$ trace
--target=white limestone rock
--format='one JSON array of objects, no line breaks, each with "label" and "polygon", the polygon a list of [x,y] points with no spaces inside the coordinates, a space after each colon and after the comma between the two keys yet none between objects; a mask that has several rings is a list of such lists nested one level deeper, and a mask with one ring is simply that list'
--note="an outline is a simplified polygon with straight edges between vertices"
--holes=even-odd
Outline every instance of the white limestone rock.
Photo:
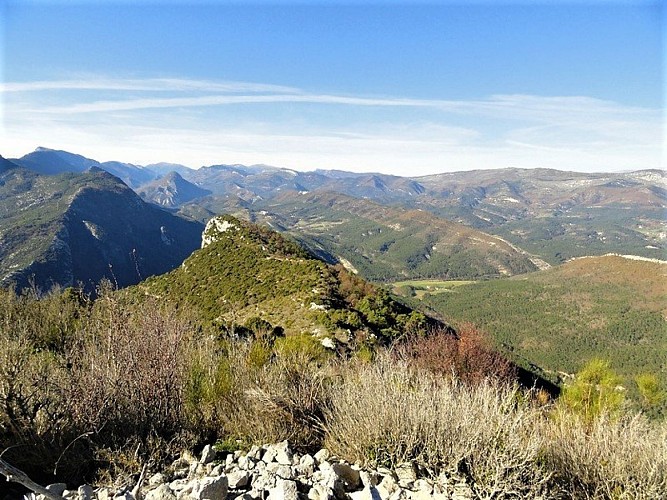
[{"label": "white limestone rock", "polygon": [[80,486],[77,490],[77,494],[80,500],[92,500],[94,495],[94,490],[92,486],[87,484],[85,484]]},{"label": "white limestone rock", "polygon": [[290,449],[289,444],[287,440],[282,442],[275,445],[274,446],[276,453],[275,459],[279,464],[286,465],[292,465],[292,460],[293,454]]},{"label": "white limestone rock", "polygon": [[273,500],[298,500],[298,490],[296,481],[288,480],[281,479],[276,482],[276,486],[269,491],[269,497]]},{"label": "white limestone rock", "polygon": [[410,463],[399,464],[396,468],[395,473],[398,479],[399,485],[404,488],[410,488],[414,483],[417,479],[417,473],[414,464]]},{"label": "white limestone rock", "polygon": [[237,490],[239,489],[244,488],[250,484],[251,475],[248,471],[244,470],[237,469],[227,475],[228,481],[228,485],[229,489]]},{"label": "white limestone rock", "polygon": [[331,453],[325,448],[323,448],[317,452],[314,456],[315,460],[316,460],[317,464],[321,464],[321,463],[326,461],[331,457]]},{"label": "white limestone rock", "polygon": [[193,486],[192,492],[190,494],[194,500],[215,500],[224,499],[228,492],[228,480],[226,476],[222,475],[217,477],[206,477],[196,481]]},{"label": "white limestone rock", "polygon": [[46,489],[56,495],[62,496],[64,492],[67,488],[67,485],[64,483],[54,483],[46,486]]},{"label": "white limestone rock", "polygon": [[203,448],[200,463],[203,464],[207,464],[213,462],[216,456],[216,452],[214,448],[209,444],[208,444]]},{"label": "white limestone rock", "polygon": [[347,463],[340,462],[332,464],[332,469],[338,480],[342,481],[346,491],[352,491],[358,488],[361,484],[360,472]]},{"label": "white limestone rock", "polygon": [[333,500],[336,498],[335,494],[333,490],[321,484],[314,484],[312,488],[308,491],[308,500]]},{"label": "white limestone rock", "polygon": [[309,477],[314,473],[315,467],[315,460],[310,454],[304,454],[299,460],[299,464],[294,468],[299,476],[304,476]]},{"label": "white limestone rock", "polygon": [[208,221],[202,236],[202,243],[201,248],[204,248],[217,240],[220,234],[225,232],[238,230],[238,228],[232,221],[225,220],[221,217],[214,217]]},{"label": "white limestone rock", "polygon": [[174,492],[170,489],[168,485],[163,483],[159,485],[155,488],[147,492],[144,497],[144,500],[176,500],[176,496]]}]

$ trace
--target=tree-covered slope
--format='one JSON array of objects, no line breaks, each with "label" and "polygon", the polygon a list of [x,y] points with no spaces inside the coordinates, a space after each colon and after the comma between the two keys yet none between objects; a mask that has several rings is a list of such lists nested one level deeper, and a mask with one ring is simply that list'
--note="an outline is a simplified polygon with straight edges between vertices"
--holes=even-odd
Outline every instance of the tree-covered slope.
[{"label": "tree-covered slope", "polygon": [[210,220],[203,235],[203,246],[184,262],[182,266],[165,275],[152,278],[137,287],[144,292],[195,310],[205,319],[228,331],[244,326],[253,330],[278,328],[288,334],[313,334],[335,338],[344,343],[352,341],[371,342],[377,337],[391,338],[401,334],[407,329],[425,326],[426,319],[421,315],[392,300],[387,293],[350,274],[341,267],[332,267],[311,256],[297,245],[274,231],[228,216],[221,216]]},{"label": "tree-covered slope", "polygon": [[629,389],[633,389],[632,378],[642,372],[656,373],[667,385],[667,264],[634,260],[616,256],[603,256],[577,259],[551,269],[513,278],[459,286],[448,292],[425,296],[424,301],[456,325],[468,321],[480,326],[495,338],[498,344],[511,351],[522,361],[529,361],[554,374],[558,372],[574,373],[579,370],[594,356],[610,360],[612,368],[620,373]]},{"label": "tree-covered slope", "polygon": [[38,175],[21,167],[7,171],[0,176],[0,278],[3,284],[14,284],[20,288],[33,284],[42,289],[50,289],[53,285],[70,286],[80,283],[90,290],[104,277],[121,287],[136,283],[149,276],[166,272],[179,265],[198,245],[202,224],[172,215],[144,202],[129,188],[115,177],[99,169],[81,174],[68,173],[52,176]]}]

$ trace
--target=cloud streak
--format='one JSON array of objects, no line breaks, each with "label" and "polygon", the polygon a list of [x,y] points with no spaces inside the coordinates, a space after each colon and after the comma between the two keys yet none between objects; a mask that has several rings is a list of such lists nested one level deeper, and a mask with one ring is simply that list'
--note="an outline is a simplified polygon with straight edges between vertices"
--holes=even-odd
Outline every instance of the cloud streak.
[{"label": "cloud streak", "polygon": [[[482,99],[464,100],[417,99],[404,97],[334,95],[273,84],[176,79],[133,79],[89,78],[50,81],[4,83],[0,88],[7,145],[31,149],[39,144],[69,149],[101,159],[116,159],[133,162],[177,161],[194,166],[223,162],[268,163],[297,168],[346,168],[352,170],[380,170],[414,174],[459,169],[517,166],[591,170],[658,168],[662,167],[662,110],[634,107],[583,96],[494,95]],[[109,152],[106,158],[88,151]]]},{"label": "cloud streak", "polygon": [[299,90],[292,87],[269,84],[241,82],[230,81],[226,82],[216,82],[205,80],[197,80],[166,78],[140,79],[113,79],[97,78],[89,79],[78,79],[45,81],[0,83],[0,93],[72,90],[128,91],[151,91],[155,92],[182,91],[229,92],[271,92],[294,93]]}]

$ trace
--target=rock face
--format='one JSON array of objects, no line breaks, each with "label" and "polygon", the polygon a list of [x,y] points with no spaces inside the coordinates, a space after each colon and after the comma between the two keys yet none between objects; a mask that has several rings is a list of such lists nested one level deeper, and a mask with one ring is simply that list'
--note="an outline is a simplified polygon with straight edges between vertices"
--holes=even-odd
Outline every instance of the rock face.
[{"label": "rock face", "polygon": [[136,190],[144,200],[169,208],[177,207],[194,199],[203,197],[212,194],[210,190],[203,189],[187,181],[178,172],[171,172],[166,175]]},{"label": "rock face", "polygon": [[204,248],[214,242],[217,241],[221,233],[238,230],[238,226],[229,220],[222,217],[214,217],[208,221],[202,235],[202,241],[201,248]]},{"label": "rock face", "polygon": [[[402,464],[394,470],[384,469],[368,470],[335,458],[325,448],[314,455],[292,453],[288,441],[276,444],[252,447],[248,452],[217,453],[210,447],[206,448],[201,461],[186,453],[169,468],[169,472],[159,472],[152,475],[136,497],[146,500],[258,500],[266,499],[285,500],[400,500],[442,499],[461,500],[475,498],[473,491],[463,478],[441,475],[437,479],[419,478],[414,464]],[[53,485],[67,500],[121,500],[136,500],[128,488],[118,491],[102,488],[95,490],[86,485],[74,490],[65,490],[65,484]]]}]

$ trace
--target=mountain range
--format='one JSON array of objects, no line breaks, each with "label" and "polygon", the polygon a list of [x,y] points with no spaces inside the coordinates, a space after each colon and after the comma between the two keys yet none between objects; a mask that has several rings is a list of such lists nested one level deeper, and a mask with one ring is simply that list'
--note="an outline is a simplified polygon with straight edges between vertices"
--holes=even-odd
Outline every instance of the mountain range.
[{"label": "mountain range", "polygon": [[[339,262],[363,276],[379,282],[414,278],[473,279],[509,276],[556,265],[574,257],[618,252],[660,259],[665,258],[667,229],[664,216],[667,205],[667,180],[660,169],[623,173],[590,174],[549,170],[502,169],[447,173],[416,178],[326,170],[303,172],[263,165],[212,165],[193,170],[171,162],[143,166],[114,161],[102,162],[64,151],[39,148],[21,158],[3,161],[0,171],[21,169],[10,183],[3,181],[3,196],[35,197],[27,193],[35,183],[48,191],[47,185],[72,182],[92,168],[104,170],[120,179],[144,199],[143,209],[159,206],[181,221],[204,223],[216,214],[227,213],[283,231],[329,263]],[[24,253],[15,243],[5,254],[38,256],[46,252],[47,244],[34,245]],[[4,256],[2,274],[16,276],[27,263],[25,258],[19,264]],[[124,272],[122,282],[130,284],[149,272],[134,272],[134,281]],[[1,234],[11,232],[10,220],[0,221]],[[190,234],[186,248],[195,249],[199,240]],[[53,203],[54,193],[32,204]],[[40,220],[23,225],[39,231]],[[66,271],[55,282],[71,282]],[[164,210],[151,212],[164,217]],[[113,206],[127,204],[118,200]],[[95,279],[83,277],[86,283]]]},{"label": "mountain range", "polygon": [[[217,331],[266,333],[313,334],[339,348],[392,337],[402,331],[424,328],[429,319],[415,309],[427,310],[447,323],[472,322],[490,332],[499,347],[523,367],[546,376],[563,370],[571,373],[594,353],[607,353],[620,364],[626,380],[636,375],[641,353],[650,348],[650,366],[666,381],[659,354],[664,351],[664,295],[664,264],[626,265],[610,258],[570,260],[581,256],[620,253],[665,260],[667,187],[664,172],[657,170],[607,174],[590,174],[545,170],[504,169],[451,173],[415,178],[325,170],[301,172],[262,165],[216,165],[193,170],[178,164],[135,165],[121,162],[100,162],[67,152],[42,148],[14,161],[0,157],[0,283],[43,290],[80,284],[91,292],[103,278],[130,291],[173,303],[180,310],[192,310]],[[420,303],[408,296],[397,302],[381,284],[422,279],[475,281],[438,294],[425,292]],[[637,283],[636,277],[645,275],[649,288]],[[550,334],[540,341],[534,332]]]},{"label": "mountain range", "polygon": [[194,184],[185,180],[177,171],[170,171],[165,175],[142,186],[137,190],[139,195],[144,199],[151,202],[164,207],[177,207],[195,199],[204,197],[212,193],[210,190],[200,188]]}]

